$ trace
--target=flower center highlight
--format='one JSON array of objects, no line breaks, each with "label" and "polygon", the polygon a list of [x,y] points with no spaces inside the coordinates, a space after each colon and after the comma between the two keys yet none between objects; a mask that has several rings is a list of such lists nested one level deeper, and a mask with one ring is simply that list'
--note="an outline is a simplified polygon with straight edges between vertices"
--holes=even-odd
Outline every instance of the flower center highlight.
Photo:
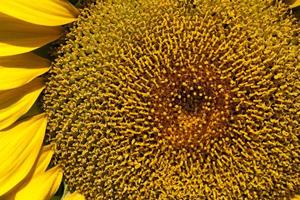
[{"label": "flower center highlight", "polygon": [[159,86],[151,91],[152,98],[150,101],[152,107],[150,117],[154,122],[156,127],[160,130],[161,136],[169,141],[173,145],[177,147],[196,147],[204,151],[207,144],[212,138],[217,137],[224,133],[226,128],[226,123],[230,114],[230,98],[229,84],[225,82],[226,77],[213,72],[213,69],[199,63],[194,63],[195,67],[191,66],[187,67],[183,66],[174,67],[165,73],[160,75],[161,79]]},{"label": "flower center highlight", "polygon": [[49,116],[46,138],[46,142],[56,142],[56,148],[53,163],[63,166],[67,185],[70,189],[80,191],[89,199],[290,199],[300,187],[300,175],[299,112],[300,108],[299,89],[299,26],[284,4],[270,0],[202,0],[198,1],[162,0],[110,0],[99,1],[82,10],[80,17],[66,36],[65,41],[57,51],[57,57],[47,77],[47,84],[43,98],[44,109]]}]

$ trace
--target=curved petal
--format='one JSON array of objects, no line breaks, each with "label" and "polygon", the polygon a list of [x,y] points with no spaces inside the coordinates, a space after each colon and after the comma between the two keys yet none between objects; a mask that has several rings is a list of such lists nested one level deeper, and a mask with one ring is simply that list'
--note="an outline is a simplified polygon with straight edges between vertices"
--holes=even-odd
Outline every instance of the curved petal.
[{"label": "curved petal", "polygon": [[296,195],[290,200],[300,200],[300,195]]},{"label": "curved petal", "polygon": [[294,8],[300,6],[300,0],[296,0],[292,2],[289,6],[290,8]]},{"label": "curved petal", "polygon": [[42,149],[33,173],[33,176],[41,174],[45,172],[49,164],[54,153],[54,145],[46,145],[48,146],[44,146]]},{"label": "curved petal", "polygon": [[6,193],[18,184],[28,175],[32,168],[38,156],[43,140],[46,128],[47,119],[44,114],[40,114],[31,118],[23,120],[8,128],[4,130],[0,131],[0,192],[0,196]]},{"label": "curved petal", "polygon": [[0,90],[7,90],[19,87],[28,83],[35,78],[48,71],[50,65],[49,61],[36,55],[32,53],[23,54],[12,56],[4,57],[0,57]]},{"label": "curved petal", "polygon": [[11,125],[26,113],[28,112],[44,88],[44,86],[41,79],[36,79],[31,82],[21,87],[15,89],[3,91],[0,91],[0,130],[4,129],[10,126]]},{"label": "curved petal", "polygon": [[57,26],[69,23],[75,21],[79,13],[78,11],[72,4],[65,0],[42,0],[44,1],[36,0],[1,0],[0,8],[0,12],[27,22],[40,25],[51,26]]},{"label": "curved petal", "polygon": [[32,200],[49,199],[52,197],[59,187],[62,179],[62,171],[59,167],[55,167],[47,171],[46,170],[50,162],[52,156],[54,152],[53,149],[53,145],[49,145],[43,147],[30,175],[25,178],[20,185],[16,187],[9,193],[3,197],[7,200],[21,200],[28,199]]},{"label": "curved petal", "polygon": [[36,25],[19,20],[0,13],[0,56],[6,56],[15,55],[28,52],[38,48],[57,39],[61,36],[62,31],[62,27],[51,27]]},{"label": "curved petal", "polygon": [[14,200],[22,200],[26,199],[35,200],[39,200],[44,199],[42,200],[50,199],[55,193],[61,184],[63,173],[62,169],[57,166],[41,174],[33,176],[31,180],[20,190],[15,194],[15,196]]},{"label": "curved petal", "polygon": [[66,195],[63,199],[64,200],[85,200],[85,197],[79,193],[77,192],[73,192],[75,193],[70,193]]}]

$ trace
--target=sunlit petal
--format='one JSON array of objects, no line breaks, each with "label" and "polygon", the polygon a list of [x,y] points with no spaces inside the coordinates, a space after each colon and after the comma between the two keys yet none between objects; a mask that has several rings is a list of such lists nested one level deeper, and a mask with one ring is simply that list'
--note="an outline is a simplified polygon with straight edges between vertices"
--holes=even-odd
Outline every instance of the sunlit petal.
[{"label": "sunlit petal", "polygon": [[300,195],[296,195],[290,200],[300,200]]},{"label": "sunlit petal", "polygon": [[296,0],[294,1],[290,4],[290,8],[294,8],[300,6],[300,0]]},{"label": "sunlit petal", "polygon": [[70,193],[66,195],[63,199],[64,200],[85,200],[85,197],[79,193],[77,192],[73,192],[75,193]]},{"label": "sunlit petal", "polygon": [[16,121],[26,113],[28,112],[42,91],[44,87],[42,82],[41,79],[35,79],[35,80],[21,87],[15,89],[3,91],[0,91],[0,130],[6,128],[12,124]]},{"label": "sunlit petal", "polygon": [[23,120],[8,128],[4,130],[0,131],[0,192],[0,196],[4,194],[10,190],[23,180],[28,174],[31,170],[37,158],[40,151],[46,128],[47,119],[44,114],[41,114],[28,119]]},{"label": "sunlit petal", "polygon": [[33,176],[41,174],[45,172],[50,162],[54,152],[54,145],[46,145],[48,146],[44,146],[42,149],[33,173]]},{"label": "sunlit petal", "polygon": [[28,183],[14,194],[14,200],[47,200],[51,198],[55,193],[59,187],[61,183],[63,174],[62,169],[57,166],[41,174],[36,175],[32,177],[32,179],[28,181]]},{"label": "sunlit petal", "polygon": [[22,54],[14,56],[0,57],[0,90],[7,90],[19,87],[28,83],[35,78],[48,71],[50,63],[49,61],[45,59],[31,53],[25,53],[27,54]]},{"label": "sunlit petal", "polygon": [[51,169],[47,171],[46,170],[50,162],[52,156],[54,152],[53,149],[53,145],[49,145],[43,147],[38,158],[34,167],[30,174],[25,178],[21,184],[16,187],[9,193],[3,197],[7,200],[39,200],[41,199],[46,200],[52,197],[59,187],[62,179],[62,170],[58,166]]},{"label": "sunlit petal", "polygon": [[0,8],[0,12],[13,17],[32,23],[40,25],[52,26],[56,26],[66,24],[71,22],[75,20],[78,14],[78,10],[67,1],[65,0],[42,0],[44,1],[36,0],[1,0]]},{"label": "sunlit petal", "polygon": [[0,13],[0,56],[6,56],[15,55],[28,52],[38,48],[57,39],[61,36],[62,31],[61,27],[51,27],[36,25],[19,20]]}]

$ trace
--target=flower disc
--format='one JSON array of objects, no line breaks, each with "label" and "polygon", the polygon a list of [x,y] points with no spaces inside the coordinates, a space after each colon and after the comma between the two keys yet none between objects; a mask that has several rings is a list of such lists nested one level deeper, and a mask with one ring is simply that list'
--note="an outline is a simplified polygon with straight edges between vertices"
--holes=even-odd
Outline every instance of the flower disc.
[{"label": "flower disc", "polygon": [[263,0],[207,0],[191,1],[169,0],[143,0],[133,1],[109,0],[104,2],[100,1],[83,10],[79,20],[66,37],[66,41],[58,51],[58,56],[49,74],[47,86],[44,97],[44,108],[49,113],[48,141],[56,141],[57,147],[54,162],[63,166],[65,170],[66,181],[70,188],[82,192],[89,199],[275,199],[283,199],[291,197],[300,187],[300,132],[299,125],[300,105],[299,92],[300,88],[299,47],[299,27],[284,4]]}]

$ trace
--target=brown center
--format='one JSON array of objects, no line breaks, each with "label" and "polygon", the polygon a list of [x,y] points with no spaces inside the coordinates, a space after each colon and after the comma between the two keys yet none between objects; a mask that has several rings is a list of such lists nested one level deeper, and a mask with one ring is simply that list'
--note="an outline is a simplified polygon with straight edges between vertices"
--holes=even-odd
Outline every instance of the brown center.
[{"label": "brown center", "polygon": [[210,140],[221,135],[226,128],[226,118],[227,120],[230,112],[229,103],[230,95],[227,81],[222,79],[220,75],[208,67],[202,66],[200,67],[186,67],[181,67],[181,69],[172,73],[166,73],[161,82],[159,87],[152,91],[152,104],[151,117],[158,127],[162,137],[166,139],[175,147],[196,147],[205,150],[206,143]]}]

